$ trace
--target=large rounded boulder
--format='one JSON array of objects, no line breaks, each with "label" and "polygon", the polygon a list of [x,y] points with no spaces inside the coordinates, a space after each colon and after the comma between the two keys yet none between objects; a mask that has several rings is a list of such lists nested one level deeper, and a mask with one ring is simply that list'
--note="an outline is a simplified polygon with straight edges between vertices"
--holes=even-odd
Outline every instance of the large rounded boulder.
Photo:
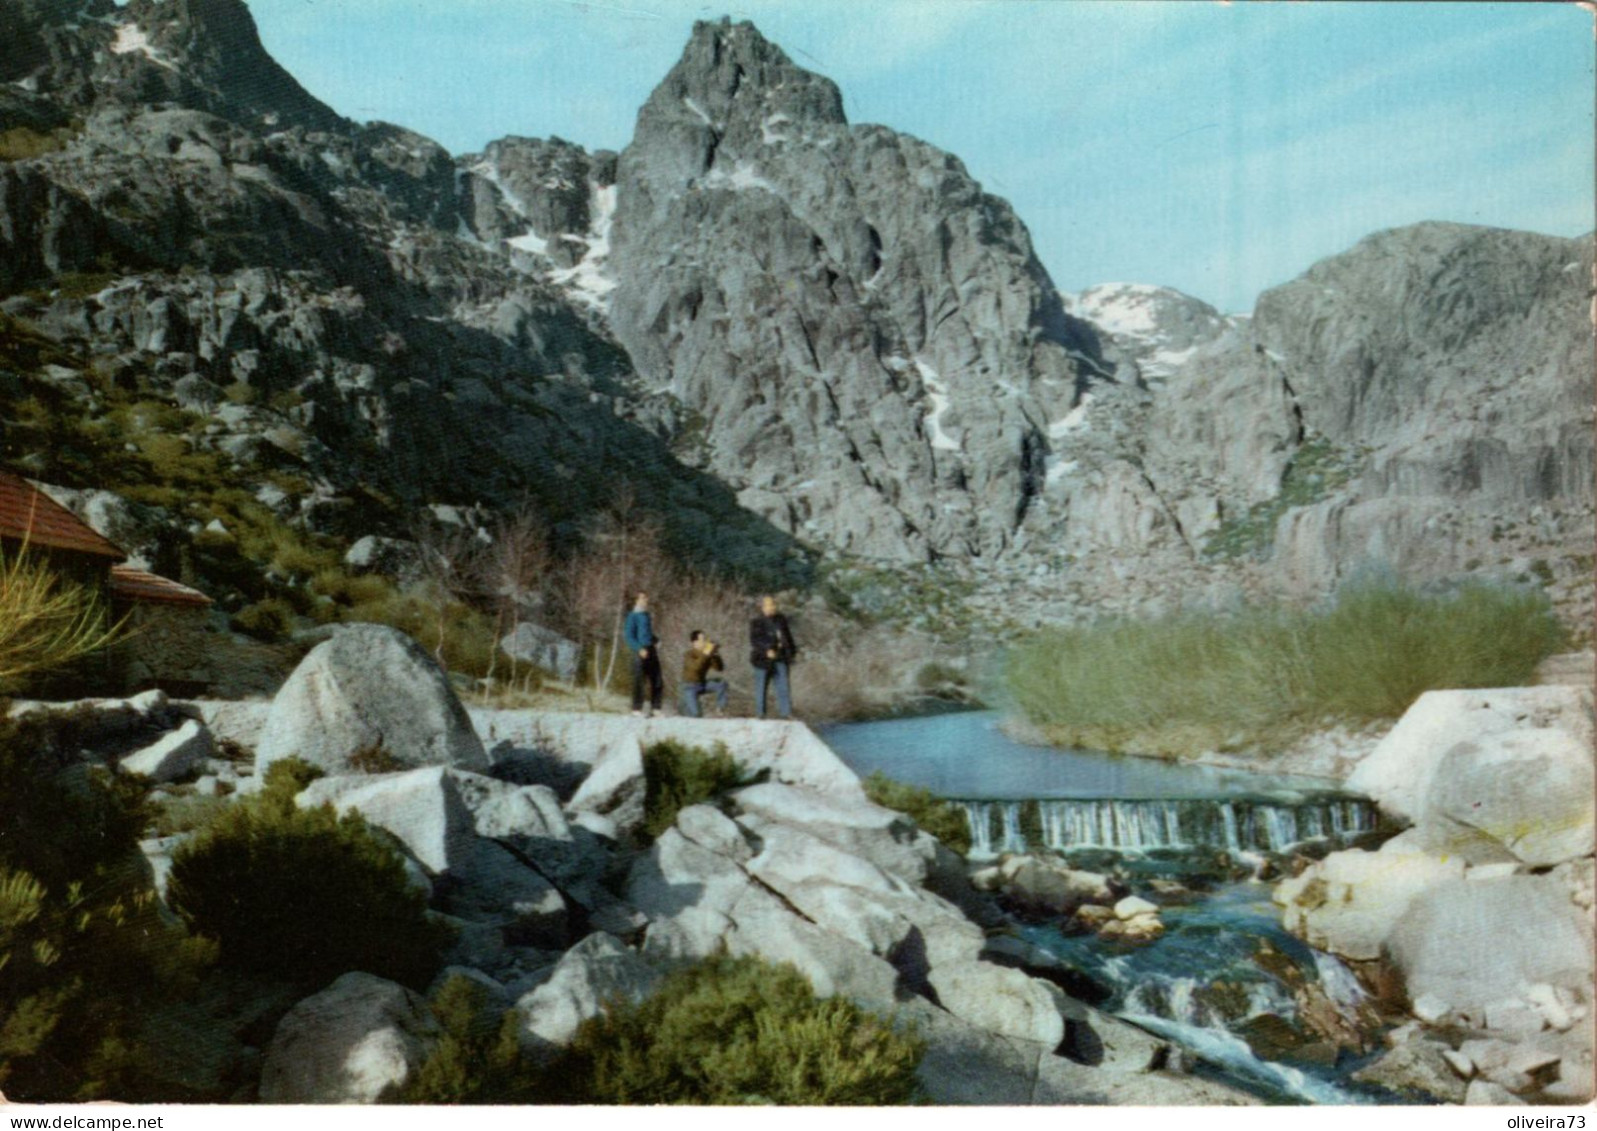
[{"label": "large rounded boulder", "polygon": [[270,1104],[366,1104],[396,1100],[439,1041],[441,1030],[422,997],[404,987],[367,973],[353,972],[343,975],[323,991],[298,1003],[283,1017],[267,1051],[260,1086],[260,1101]]},{"label": "large rounded boulder", "polygon": [[486,772],[488,757],[445,673],[415,641],[397,630],[379,624],[344,625],[307,655],[276,695],[256,748],[257,773],[279,759],[297,756],[334,775],[363,770],[396,770],[441,765]]}]

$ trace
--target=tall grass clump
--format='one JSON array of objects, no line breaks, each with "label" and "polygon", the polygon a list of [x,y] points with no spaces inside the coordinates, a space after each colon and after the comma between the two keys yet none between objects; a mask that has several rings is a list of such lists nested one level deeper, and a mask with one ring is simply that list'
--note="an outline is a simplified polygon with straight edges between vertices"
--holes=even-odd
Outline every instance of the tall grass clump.
[{"label": "tall grass clump", "polygon": [[902,1105],[919,1099],[916,1070],[924,1051],[924,1041],[842,998],[818,999],[807,980],[790,966],[772,964],[757,958],[718,956],[668,975],[655,994],[638,1005],[619,1004],[583,1025],[571,1046],[545,1077],[544,1103],[661,1104]]},{"label": "tall grass clump", "polygon": [[174,855],[168,886],[168,900],[194,933],[216,941],[222,964],[261,976],[317,987],[344,973],[357,969],[412,985],[424,984],[434,973],[450,932],[427,916],[425,897],[408,881],[400,851],[354,812],[340,817],[330,805],[300,809],[294,797],[317,772],[295,758],[271,765],[261,793],[230,805]]},{"label": "tall grass clump", "polygon": [[1528,682],[1540,660],[1562,647],[1566,636],[1543,593],[1471,583],[1450,593],[1427,593],[1391,581],[1374,581],[1347,586],[1328,606],[1317,609],[1255,608],[1229,614],[1187,612],[1149,621],[1109,620],[1090,625],[1044,630],[1013,649],[1006,665],[1006,682],[1017,706],[1055,742],[1118,751],[1183,756],[1207,750],[1283,745],[1320,726],[1396,718],[1425,690],[1513,685]]},{"label": "tall grass clump", "polygon": [[922,788],[909,785],[890,778],[878,771],[863,780],[867,797],[876,804],[905,814],[923,830],[934,836],[946,846],[963,856],[969,852],[971,845],[969,824],[964,814],[958,807]]},{"label": "tall grass clump", "polygon": [[43,559],[24,550],[0,557],[0,686],[14,687],[19,680],[31,674],[61,669],[116,642],[122,626],[111,623],[101,603],[90,590],[61,576]]},{"label": "tall grass clump", "polygon": [[750,783],[756,779],[736,761],[721,743],[709,751],[673,740],[652,744],[643,753],[645,780],[645,812],[642,830],[651,842],[673,826],[680,809],[712,800],[729,791]]}]

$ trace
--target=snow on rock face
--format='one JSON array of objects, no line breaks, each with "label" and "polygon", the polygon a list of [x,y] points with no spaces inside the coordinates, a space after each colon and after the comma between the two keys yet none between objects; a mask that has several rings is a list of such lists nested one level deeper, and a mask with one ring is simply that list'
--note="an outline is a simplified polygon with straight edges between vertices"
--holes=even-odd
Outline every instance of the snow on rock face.
[{"label": "snow on rock face", "polygon": [[1094,324],[1135,360],[1145,378],[1163,379],[1192,357],[1201,346],[1220,337],[1229,327],[1231,322],[1212,307],[1198,299],[1168,287],[1145,284],[1111,283],[1091,287],[1075,295],[1063,296],[1069,312]]},{"label": "snow on rock face", "polygon": [[603,310],[615,285],[606,268],[610,250],[610,231],[615,209],[616,190],[614,185],[593,188],[591,210],[592,222],[587,234],[578,241],[586,243],[586,249],[580,260],[571,268],[555,272],[549,278],[555,284],[568,288],[572,296],[592,307]]},{"label": "snow on rock face", "polygon": [[150,43],[146,31],[136,23],[129,22],[120,26],[110,49],[114,55],[141,54],[160,65],[175,70],[173,63],[158,52]]}]

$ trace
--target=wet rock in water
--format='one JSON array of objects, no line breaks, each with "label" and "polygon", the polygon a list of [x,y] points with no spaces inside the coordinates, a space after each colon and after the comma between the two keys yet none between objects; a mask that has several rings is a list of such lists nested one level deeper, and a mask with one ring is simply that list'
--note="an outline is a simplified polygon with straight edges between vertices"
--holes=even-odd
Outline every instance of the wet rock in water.
[{"label": "wet rock in water", "polygon": [[1383,1025],[1376,1008],[1367,1001],[1352,1005],[1335,1002],[1320,983],[1306,980],[1294,994],[1299,1019],[1305,1029],[1323,1038],[1334,1046],[1361,1053],[1373,1048]]},{"label": "wet rock in water", "polygon": [[1340,1059],[1341,1049],[1334,1041],[1309,1041],[1294,1052],[1291,1058],[1297,1063],[1313,1065],[1325,1068],[1334,1068]]},{"label": "wet rock in water", "polygon": [[1375,1061],[1354,1073],[1352,1079],[1360,1083],[1376,1085],[1410,1099],[1431,1102],[1459,1103],[1465,1100],[1466,1086],[1446,1057],[1446,1046],[1421,1038],[1415,1038],[1395,1047]]},{"label": "wet rock in water", "polygon": [[1115,897],[1108,877],[1095,873],[1071,869],[1056,861],[1028,855],[1009,857],[998,867],[1001,889],[1006,898],[1024,912],[1064,915],[1087,903],[1107,903]]},{"label": "wet rock in water", "polygon": [[1077,930],[1096,932],[1106,924],[1115,920],[1114,908],[1095,904],[1089,904],[1078,908],[1072,918],[1071,923]]},{"label": "wet rock in water", "polygon": [[1184,884],[1171,880],[1155,879],[1148,882],[1147,889],[1149,896],[1161,906],[1171,906],[1189,904],[1197,901],[1201,896]]},{"label": "wet rock in water", "polygon": [[1139,897],[1129,896],[1114,904],[1113,910],[1116,918],[1122,921],[1128,921],[1141,917],[1156,916],[1158,911],[1157,905]]},{"label": "wet rock in water", "polygon": [[1257,1057],[1264,1060],[1275,1061],[1292,1058],[1297,1052],[1310,1042],[1307,1036],[1296,1026],[1279,1015],[1272,1013],[1262,1013],[1249,1018],[1234,1026],[1233,1031],[1247,1043]]},{"label": "wet rock in water", "polygon": [[1141,945],[1155,941],[1164,934],[1164,924],[1154,915],[1140,915],[1128,920],[1113,920],[1105,924],[1099,931],[1099,938],[1107,942],[1117,943],[1125,945]]}]

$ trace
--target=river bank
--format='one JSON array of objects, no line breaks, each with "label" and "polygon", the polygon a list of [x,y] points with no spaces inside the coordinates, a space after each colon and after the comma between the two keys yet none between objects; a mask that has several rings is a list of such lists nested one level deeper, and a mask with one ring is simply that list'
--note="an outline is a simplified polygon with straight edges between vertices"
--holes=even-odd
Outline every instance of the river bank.
[{"label": "river bank", "polygon": [[[1093,754],[1013,742],[1011,726],[990,716],[834,729],[826,736],[852,766],[902,777],[964,802],[977,853],[994,859],[974,877],[1032,920],[1026,939],[1102,983],[1107,1007],[1263,1088],[1312,1102],[1346,1102],[1319,1088],[1374,1088],[1387,1098],[1469,1103],[1572,1102],[1591,1095],[1593,886],[1592,703],[1588,656],[1555,660],[1547,686],[1427,693],[1396,723],[1325,756],[1339,736],[1321,735],[1321,748],[1245,766]],[[1317,770],[1324,777],[1276,774],[1282,766]],[[1369,800],[1328,801],[1337,789]],[[1101,928],[1118,921],[1116,938],[1106,944]],[[1378,829],[1359,816],[1378,808]],[[1297,948],[1288,963],[1269,956]],[[938,742],[929,728],[952,728]]]},{"label": "river bank", "polygon": [[[1243,738],[1236,748],[1201,750],[1180,756],[1132,747],[1121,752],[1125,756],[1180,762],[1211,767],[1317,778],[1329,783],[1345,783],[1396,726],[1398,719],[1387,719],[1358,724],[1340,723],[1301,733],[1279,745]],[[1589,650],[1555,654],[1540,662],[1530,685],[1543,686],[1593,687],[1597,680],[1597,652]],[[1017,742],[1028,746],[1058,748],[1047,730],[1016,714],[1005,715],[1002,726],[1006,734]]]}]

